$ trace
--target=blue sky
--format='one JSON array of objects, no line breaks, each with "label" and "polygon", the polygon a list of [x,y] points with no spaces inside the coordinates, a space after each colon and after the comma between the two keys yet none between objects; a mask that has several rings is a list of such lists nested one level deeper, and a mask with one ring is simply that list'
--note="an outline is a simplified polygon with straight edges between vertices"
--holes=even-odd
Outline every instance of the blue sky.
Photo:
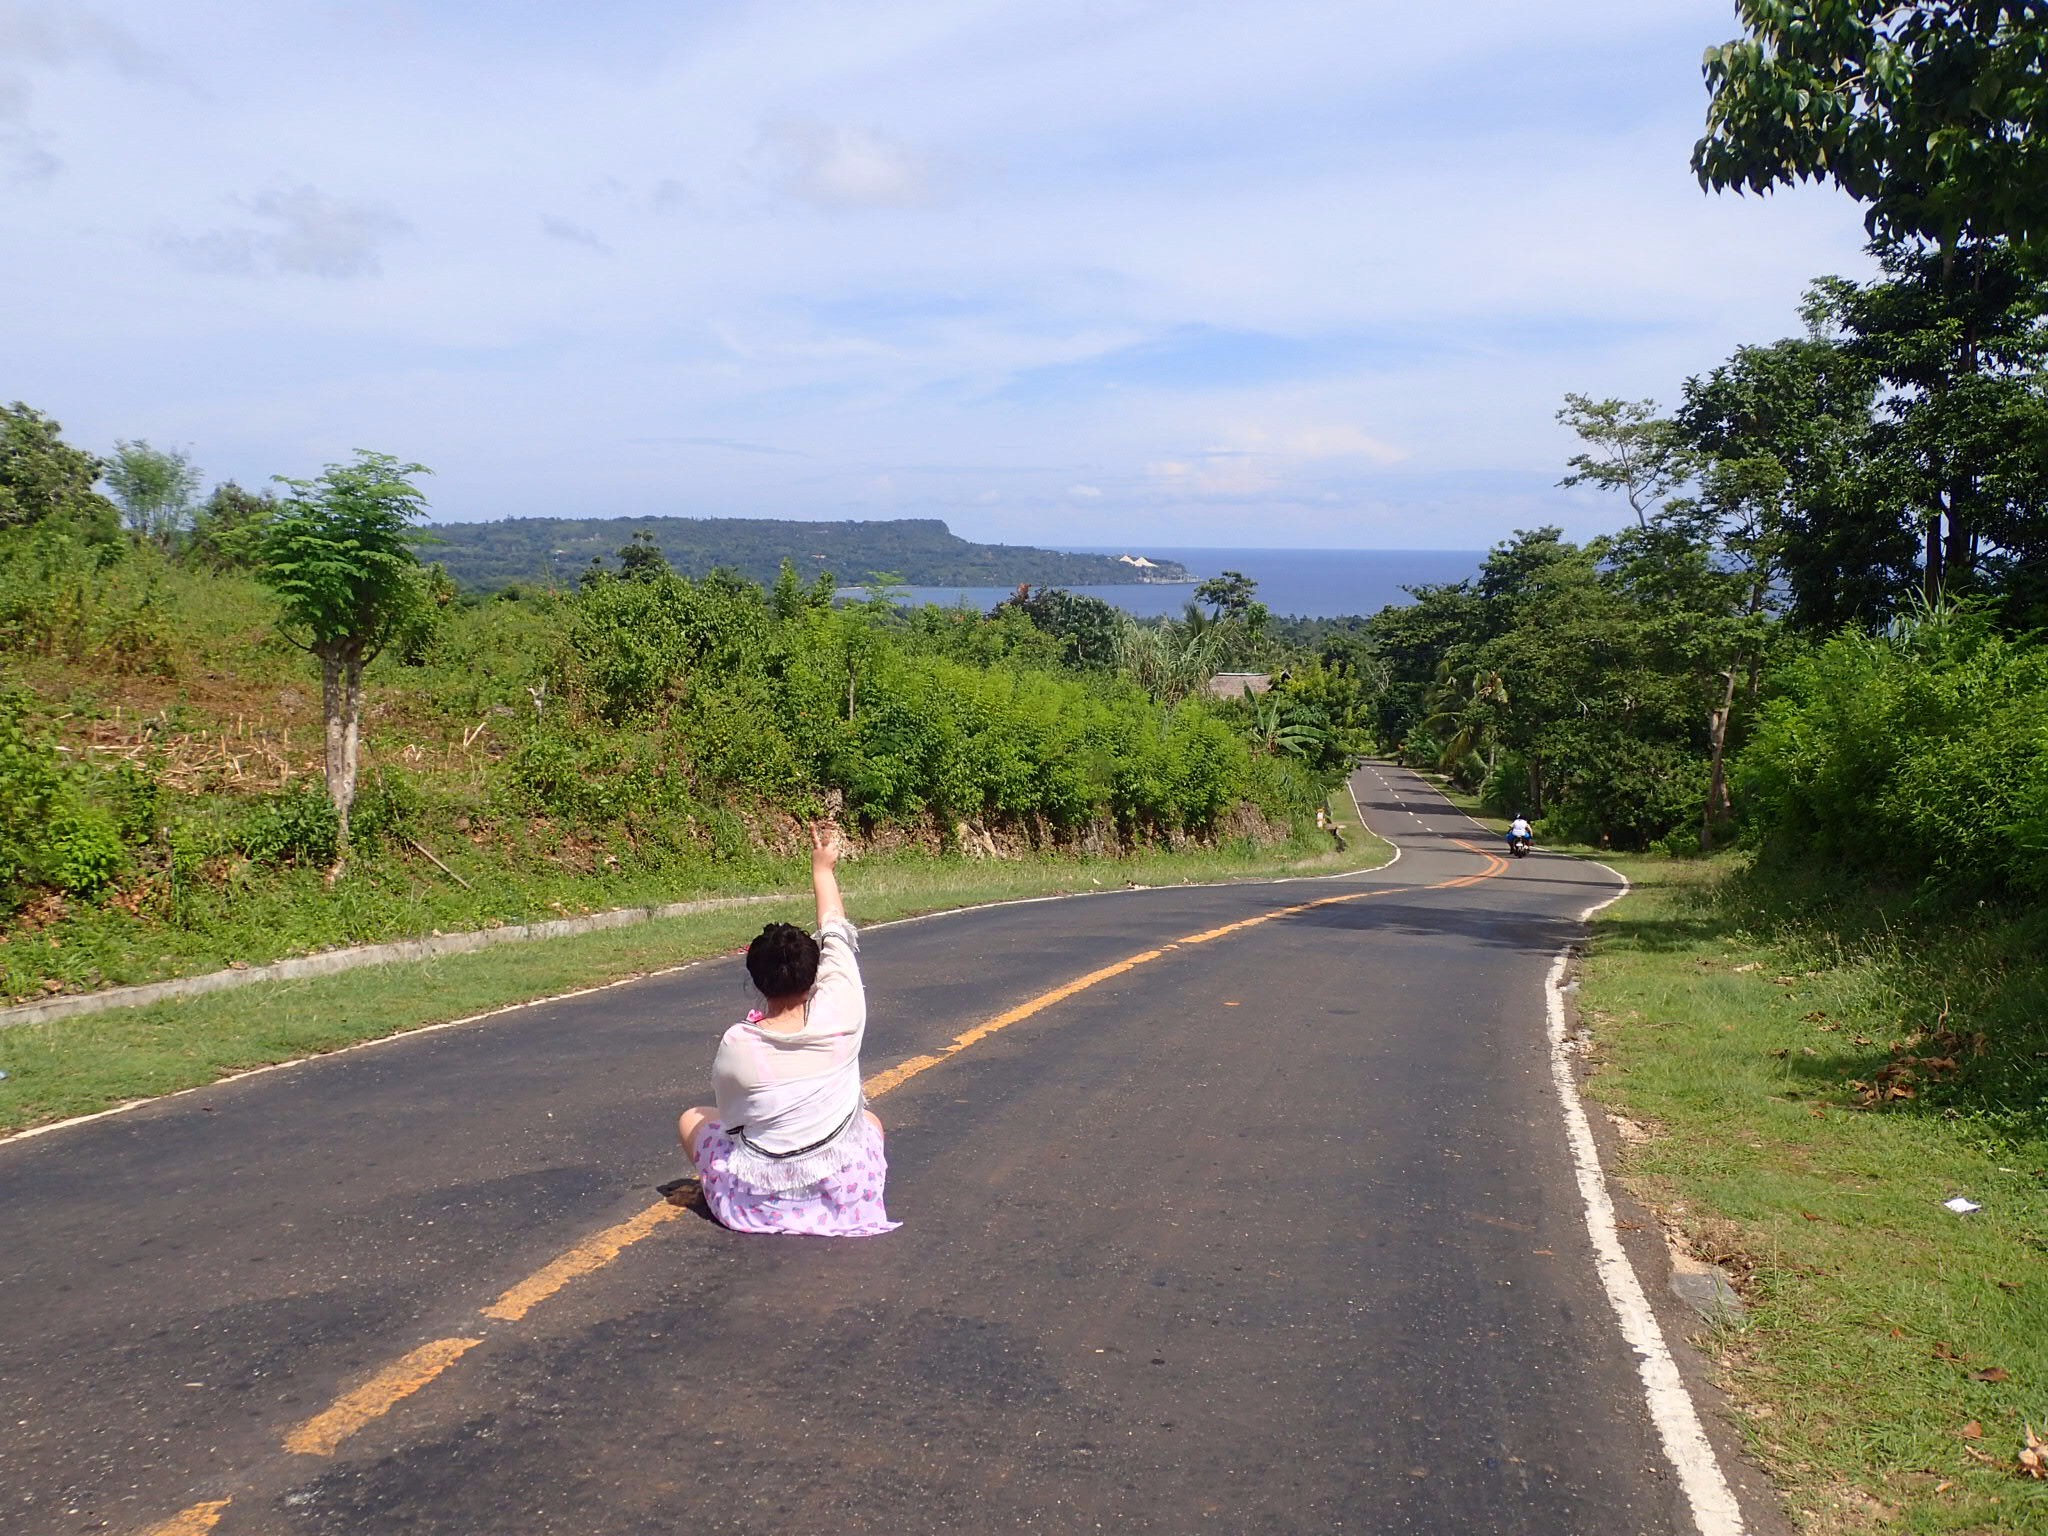
[{"label": "blue sky", "polygon": [[939,516],[966,536],[1014,542],[1473,548],[1542,521],[1581,536],[1620,525],[1618,506],[1554,486],[1574,445],[1552,419],[1565,391],[1664,398],[1740,344],[1789,334],[1810,277],[1866,271],[1858,209],[1826,188],[1750,200],[1702,195],[1685,164],[1702,119],[1701,50],[1735,32],[1728,0],[1472,0],[1454,9],[1370,0],[779,0],[775,3],[363,3],[0,0],[1,393],[56,414],[73,440],[103,452],[119,437],[189,448],[210,479],[304,475],[360,446],[426,462],[438,518],[563,515]]}]

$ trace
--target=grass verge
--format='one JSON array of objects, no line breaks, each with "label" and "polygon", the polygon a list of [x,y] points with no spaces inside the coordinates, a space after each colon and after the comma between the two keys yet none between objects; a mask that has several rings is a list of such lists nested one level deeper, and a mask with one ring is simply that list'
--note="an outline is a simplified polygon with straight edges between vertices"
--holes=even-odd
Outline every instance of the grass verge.
[{"label": "grass verge", "polygon": [[[1622,1175],[1696,1253],[1733,1269],[1749,1306],[1747,1322],[1704,1335],[1754,1452],[1770,1470],[1804,1528],[1813,1532],[2048,1533],[2048,1487],[2021,1464],[2029,1428],[2048,1438],[2048,1112],[2040,1095],[2048,976],[2028,914],[1943,918],[1866,893],[1791,891],[1726,858],[1703,862],[1610,856],[1636,890],[1597,919],[1580,998],[1597,1050],[1591,1093],[1648,1134],[1631,1140]],[[1961,1195],[1983,1209],[1959,1216],[1942,1204]]]},{"label": "grass verge", "polygon": [[[768,920],[806,920],[808,900],[793,894],[787,906],[764,904],[417,963],[395,964],[0,1030],[0,1134],[210,1082],[234,1072],[315,1054],[500,1007],[621,979],[719,953],[745,942]],[[858,921],[872,922],[1002,900],[1079,891],[1335,873],[1377,867],[1391,854],[1387,845],[1360,827],[1346,796],[1337,819],[1350,848],[1336,854],[1325,837],[1260,850],[1247,847],[1147,853],[1124,858],[991,861],[908,855],[851,863],[845,873],[848,902]]]}]

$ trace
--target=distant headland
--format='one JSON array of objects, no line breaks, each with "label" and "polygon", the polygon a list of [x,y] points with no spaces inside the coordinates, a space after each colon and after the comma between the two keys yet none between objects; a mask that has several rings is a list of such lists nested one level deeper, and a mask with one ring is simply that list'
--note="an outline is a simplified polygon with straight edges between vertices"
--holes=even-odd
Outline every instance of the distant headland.
[{"label": "distant headland", "polygon": [[1137,554],[1081,554],[1023,546],[975,543],[958,537],[939,519],[819,522],[768,519],[650,517],[585,519],[523,518],[432,526],[426,558],[440,561],[462,587],[485,592],[517,583],[572,583],[596,560],[615,569],[617,551],[644,531],[676,570],[697,577],[724,566],[764,584],[773,583],[785,558],[808,580],[828,570],[845,585],[859,585],[882,573],[911,586],[1007,587],[1022,584],[1062,586],[1181,583],[1193,580],[1182,563]]}]

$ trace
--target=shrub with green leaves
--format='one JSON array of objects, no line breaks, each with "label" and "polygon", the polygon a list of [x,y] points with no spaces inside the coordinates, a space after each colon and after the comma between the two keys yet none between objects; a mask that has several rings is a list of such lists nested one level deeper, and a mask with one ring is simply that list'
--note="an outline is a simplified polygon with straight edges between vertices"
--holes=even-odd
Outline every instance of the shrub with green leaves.
[{"label": "shrub with green leaves", "polygon": [[304,785],[252,802],[242,814],[232,842],[254,863],[265,865],[330,865],[337,854],[340,830],[339,817],[330,799],[314,785]]},{"label": "shrub with green leaves", "polygon": [[1948,886],[2024,892],[2048,891],[2048,646],[2036,638],[2006,636],[1980,610],[1947,607],[1900,625],[1885,636],[1839,635],[1791,666],[1738,765],[1738,783],[1766,849]]},{"label": "shrub with green leaves", "polygon": [[64,807],[52,821],[42,852],[44,881],[65,893],[85,897],[97,896],[111,886],[128,860],[114,817],[102,807],[73,803]]},{"label": "shrub with green leaves", "polygon": [[[0,693],[0,902],[15,907],[31,887],[40,886],[87,898],[100,895],[111,886],[129,862],[128,842],[118,797],[115,810],[88,800],[80,776],[87,771],[68,769],[54,747],[31,732],[22,695]],[[134,796],[135,772],[108,776],[106,788]]]},{"label": "shrub with green leaves", "polygon": [[51,747],[29,734],[24,699],[18,694],[0,692],[0,900],[11,906],[17,902],[22,888],[38,880],[44,872],[50,821],[66,794],[59,758]]}]

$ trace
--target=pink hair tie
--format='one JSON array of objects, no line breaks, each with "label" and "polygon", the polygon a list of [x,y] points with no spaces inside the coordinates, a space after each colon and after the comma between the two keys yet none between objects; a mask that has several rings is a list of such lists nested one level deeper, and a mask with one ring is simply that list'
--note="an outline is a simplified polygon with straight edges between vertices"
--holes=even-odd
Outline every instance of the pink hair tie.
[{"label": "pink hair tie", "polygon": [[759,1009],[750,1009],[746,1017],[746,1023],[757,1024],[766,1018],[765,1012]]}]

